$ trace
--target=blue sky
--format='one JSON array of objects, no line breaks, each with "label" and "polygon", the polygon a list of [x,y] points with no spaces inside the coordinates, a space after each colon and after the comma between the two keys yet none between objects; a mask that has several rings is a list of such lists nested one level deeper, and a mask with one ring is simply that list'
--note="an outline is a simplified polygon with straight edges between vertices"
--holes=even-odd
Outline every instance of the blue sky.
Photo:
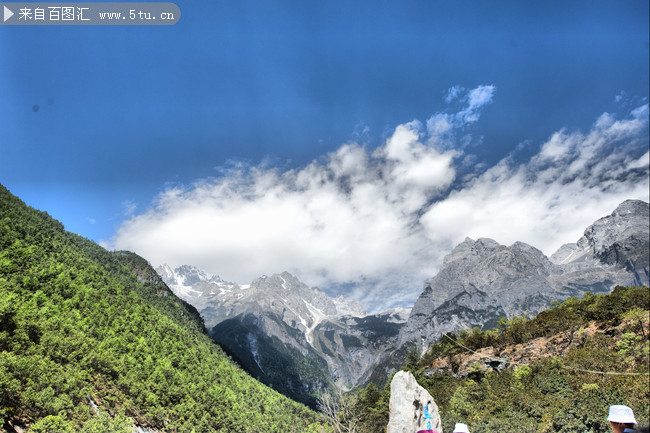
[{"label": "blue sky", "polygon": [[[112,247],[133,249],[155,264],[195,264],[242,284],[263,273],[294,271],[307,283],[365,300],[369,310],[413,302],[423,279],[433,276],[443,257],[464,236],[486,236],[507,243],[521,238],[549,253],[561,243],[575,241],[588,224],[611,211],[622,198],[647,199],[649,21],[648,1],[311,1],[192,1],[176,1],[183,15],[175,26],[53,27],[0,27],[0,182],[32,206],[47,211],[74,232]],[[378,278],[400,288],[390,298]],[[530,179],[539,179],[548,176],[543,188]],[[597,168],[601,161],[609,161],[608,171]]]}]

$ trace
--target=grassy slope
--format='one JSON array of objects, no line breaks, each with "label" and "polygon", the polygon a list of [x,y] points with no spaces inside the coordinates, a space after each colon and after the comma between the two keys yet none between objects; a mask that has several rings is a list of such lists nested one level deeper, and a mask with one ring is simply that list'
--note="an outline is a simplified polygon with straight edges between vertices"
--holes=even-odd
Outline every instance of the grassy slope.
[{"label": "grassy slope", "polygon": [[[498,330],[481,331],[477,328],[441,339],[422,360],[411,354],[404,368],[413,372],[418,382],[431,393],[439,407],[444,431],[452,431],[455,422],[466,422],[473,433],[506,432],[528,433],[575,432],[609,433],[611,429],[606,419],[608,406],[612,404],[626,404],[633,408],[640,424],[647,425],[650,420],[649,336],[650,292],[647,287],[620,287],[606,295],[586,295],[583,299],[571,298],[531,320],[520,318],[500,321]],[[446,364],[461,364],[461,358],[484,347],[493,346],[501,353],[514,345],[558,334],[582,336],[574,339],[564,357],[554,357],[525,363],[498,373],[481,371],[478,367],[464,378],[449,372],[435,372],[426,368],[444,356]],[[370,385],[357,394],[357,406],[363,421],[358,431],[362,433],[373,432],[388,422],[389,385],[382,392]],[[584,328],[596,326],[602,331],[590,336]]]},{"label": "grassy slope", "polygon": [[167,432],[301,432],[320,420],[317,414],[261,385],[239,369],[208,337],[197,311],[174,296],[140,257],[126,252],[110,253],[90,241],[65,231],[62,225],[44,213],[30,208],[0,185],[0,426],[19,423],[34,432],[54,431],[111,432],[127,431],[132,422]]}]

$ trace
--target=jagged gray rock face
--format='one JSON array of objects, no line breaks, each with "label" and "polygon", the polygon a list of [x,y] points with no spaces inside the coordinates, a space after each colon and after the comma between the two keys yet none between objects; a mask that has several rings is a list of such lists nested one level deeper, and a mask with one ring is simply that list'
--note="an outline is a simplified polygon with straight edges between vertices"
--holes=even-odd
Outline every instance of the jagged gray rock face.
[{"label": "jagged gray rock face", "polygon": [[345,316],[337,320],[327,320],[318,325],[314,331],[312,344],[322,355],[327,362],[332,380],[337,387],[345,391],[349,390],[362,382],[365,377],[371,373],[377,360],[383,357],[396,346],[400,329],[406,322],[410,310],[402,308],[362,317]]},{"label": "jagged gray rock face", "polygon": [[372,381],[379,384],[402,365],[411,348],[423,351],[444,333],[477,326],[487,328],[496,326],[498,318],[524,314],[534,314],[548,307],[551,302],[587,292],[609,292],[615,285],[648,284],[649,255],[648,203],[630,200],[623,203],[610,215],[595,222],[576,243],[564,245],[549,258],[532,246],[519,242],[507,247],[487,238],[473,240],[468,238],[450,252],[438,274],[427,283],[406,320],[408,311],[390,312],[368,316],[359,303],[339,297],[333,299],[318,289],[309,287],[290,274],[284,273],[256,279],[248,286],[233,284],[189,266],[174,269],[164,266],[156,270],[176,294],[199,310],[214,337],[255,376],[295,398],[334,386],[344,390]]},{"label": "jagged gray rock face", "polygon": [[[333,299],[320,290],[309,287],[287,272],[254,280],[244,297],[238,301],[239,305],[233,309],[234,317],[217,325],[211,332],[213,339],[233,352],[245,354],[255,348],[221,337],[228,327],[239,327],[238,323],[250,322],[255,318],[256,327],[246,331],[257,341],[264,341],[270,338],[276,343],[276,352],[281,353],[283,348],[291,348],[309,360],[308,364],[314,366],[326,366],[317,373],[315,368],[306,370],[301,377],[316,377],[319,384],[323,382],[322,372],[327,378],[326,384],[345,390],[352,389],[382,355],[396,345],[400,329],[407,320],[409,309],[394,310],[374,315],[368,315],[358,302],[347,301],[340,297]],[[282,362],[286,366],[299,364],[297,359]],[[268,362],[278,366],[278,355],[273,359]],[[265,369],[263,362],[258,364],[259,368]],[[351,312],[357,315],[347,315]]]},{"label": "jagged gray rock face", "polygon": [[405,324],[410,310],[402,308],[368,316],[360,303],[340,297],[332,298],[317,288],[310,288],[288,272],[257,278],[248,286],[233,284],[188,265],[173,269],[168,266],[160,266],[157,271],[177,295],[197,308],[204,319],[212,337],[256,377],[295,399],[314,406],[316,401],[308,395],[323,391],[331,385],[346,391],[357,385],[376,361],[387,351],[395,347],[400,328]]},{"label": "jagged gray rock face", "polygon": [[198,309],[203,317],[207,327],[212,327],[224,320],[245,312],[252,308],[260,308],[264,311],[271,311],[280,315],[285,323],[306,332],[324,317],[340,317],[346,315],[366,316],[365,310],[358,301],[348,300],[340,296],[333,299],[316,288],[310,288],[288,272],[257,278],[249,285],[240,285],[222,280],[219,276],[212,275],[195,267],[186,265],[173,269],[166,264],[155,269],[175,294]]},{"label": "jagged gray rock face", "polygon": [[597,221],[585,230],[584,236],[576,243],[564,245],[548,259],[541,251],[525,243],[517,242],[508,247],[489,239],[467,239],[456,247],[445,259],[439,273],[426,283],[399,338],[401,345],[410,344],[424,350],[443,334],[474,326],[493,327],[499,317],[538,313],[549,306],[551,301],[564,299],[570,296],[580,296],[587,291],[607,292],[617,285],[648,284],[649,250],[648,203],[629,200],[620,205],[612,214]]},{"label": "jagged gray rock face", "polygon": [[233,312],[232,304],[243,296],[247,287],[242,287],[235,283],[224,281],[218,276],[210,274],[193,266],[184,265],[174,269],[165,264],[156,268],[156,271],[177,296],[194,306],[200,313],[204,320],[206,327],[210,328],[225,319],[231,316]]},{"label": "jagged gray rock face", "polygon": [[548,283],[559,271],[542,252],[526,244],[519,242],[507,247],[492,240],[483,238],[475,241],[468,238],[445,257],[441,271],[426,284],[422,293],[416,301],[408,321],[400,336],[400,343],[415,342],[423,349],[445,333],[471,326],[494,326],[499,317],[521,314],[527,311],[534,312],[539,304],[545,305],[552,300],[575,293],[570,291],[559,293]]},{"label": "jagged gray rock face", "polygon": [[431,395],[422,387],[417,382],[411,372],[400,371],[396,373],[391,382],[390,389],[391,391],[389,405],[389,421],[386,432],[389,433],[414,433],[420,430],[431,430],[442,433],[442,426],[437,405]]},{"label": "jagged gray rock face", "polygon": [[584,235],[577,243],[563,245],[558,251],[551,256],[551,262],[563,266],[565,272],[580,271],[584,263],[597,262],[625,270],[629,275],[629,284],[648,285],[650,278],[648,259],[650,255],[650,248],[648,228],[650,217],[648,203],[637,200],[627,200],[619,205],[611,215],[601,218],[585,230]]}]

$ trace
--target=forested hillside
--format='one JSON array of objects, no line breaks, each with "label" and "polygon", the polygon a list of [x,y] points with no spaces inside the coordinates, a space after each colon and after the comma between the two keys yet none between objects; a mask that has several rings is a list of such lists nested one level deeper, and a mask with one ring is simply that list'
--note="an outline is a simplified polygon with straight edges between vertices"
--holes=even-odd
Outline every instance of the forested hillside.
[{"label": "forested hillside", "polygon": [[130,432],[134,424],[166,432],[290,432],[319,431],[319,415],[256,382],[232,362],[208,337],[196,310],[174,296],[143,259],[128,252],[109,252],[87,240],[65,231],[62,225],[45,213],[29,208],[0,184],[0,427],[9,432],[18,424],[30,432]]},{"label": "forested hillside", "polygon": [[[571,298],[531,319],[516,317],[510,320],[502,319],[497,329],[484,331],[477,328],[443,336],[422,359],[413,351],[403,368],[413,372],[418,382],[430,392],[439,407],[444,431],[452,431],[455,422],[468,423],[471,433],[513,432],[522,433],[581,432],[608,433],[611,429],[605,418],[610,404],[625,404],[633,407],[640,425],[648,425],[650,417],[649,330],[650,290],[646,287],[618,287],[611,294],[599,295],[587,294],[583,299]],[[388,422],[389,382],[382,392],[372,384],[346,399],[352,416],[341,421],[346,423],[351,421],[357,423],[357,432],[368,433],[380,431]],[[461,369],[467,358],[490,346],[495,354],[492,364],[475,362],[466,370]],[[562,356],[545,356],[552,350],[554,335],[568,345]],[[515,345],[525,346],[525,350],[507,365],[503,363],[504,354],[512,354]],[[540,346],[537,352],[529,349],[537,339]]]}]

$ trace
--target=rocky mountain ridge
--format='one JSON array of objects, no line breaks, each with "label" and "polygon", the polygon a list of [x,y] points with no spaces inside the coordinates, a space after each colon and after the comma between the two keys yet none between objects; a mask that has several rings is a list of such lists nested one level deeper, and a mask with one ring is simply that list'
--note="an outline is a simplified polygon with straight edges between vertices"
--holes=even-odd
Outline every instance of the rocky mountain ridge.
[{"label": "rocky mountain ridge", "polygon": [[547,308],[552,302],[590,292],[608,292],[616,285],[649,284],[648,203],[628,199],[612,213],[588,227],[578,242],[564,245],[549,257],[533,246],[518,241],[508,247],[486,237],[475,240],[467,238],[447,255],[439,272],[427,283],[412,309],[367,315],[360,304],[340,297],[332,298],[316,288],[310,288],[288,272],[258,278],[248,286],[239,286],[189,266],[174,269],[164,267],[157,269],[170,287],[183,299],[196,307],[209,325],[215,324],[210,335],[236,358],[255,376],[295,398],[316,393],[332,386],[345,390],[372,381],[379,383],[403,364],[410,350],[417,349],[422,353],[443,334],[477,326],[488,329],[496,326],[499,318],[525,314],[533,315]]},{"label": "rocky mountain ridge", "polygon": [[166,283],[180,297],[193,305],[201,312],[209,329],[224,320],[245,312],[256,305],[265,310],[278,312],[289,325],[309,334],[318,323],[325,319],[334,319],[348,315],[363,317],[366,313],[362,305],[356,301],[348,300],[341,296],[332,298],[319,289],[309,287],[287,272],[257,278],[249,285],[242,285],[222,280],[219,276],[211,274],[193,266],[184,265],[174,269],[165,264],[156,269]]},{"label": "rocky mountain ridge", "polygon": [[248,287],[224,281],[219,277],[191,266],[184,266],[174,269],[165,265],[156,269],[163,279],[179,297],[196,307],[203,317],[213,339],[221,345],[254,376],[293,397],[308,404],[315,404],[314,395],[332,386],[350,390],[375,362],[387,351],[394,347],[401,327],[406,322],[410,309],[399,308],[368,316],[360,303],[338,296],[333,298],[317,288],[310,288],[288,272],[256,278]]},{"label": "rocky mountain ridge", "polygon": [[526,314],[533,315],[547,308],[552,301],[581,295],[589,291],[598,293],[608,292],[616,285],[649,285],[649,250],[648,203],[636,200],[626,200],[611,215],[601,218],[585,230],[584,235],[574,244],[566,244],[549,258],[532,246],[518,241],[508,247],[486,238],[474,240],[468,238],[447,255],[438,274],[425,284],[423,291],[415,303],[407,323],[400,335],[400,344],[416,345],[422,351],[443,334],[475,326],[489,328],[495,326],[498,318]]},{"label": "rocky mountain ridge", "polygon": [[642,285],[648,285],[650,278],[650,271],[648,263],[649,248],[648,243],[648,230],[650,215],[648,203],[637,200],[626,200],[614,210],[612,214],[599,219],[585,230],[584,235],[576,243],[564,245],[549,258],[553,263],[562,266],[565,273],[581,270],[581,264],[597,261],[627,271],[632,277],[629,284]]},{"label": "rocky mountain ridge", "polygon": [[[576,330],[570,330],[547,337],[539,337],[527,342],[503,347],[486,347],[470,352],[455,355],[452,363],[449,357],[437,358],[428,364],[425,369],[427,375],[440,372],[449,372],[458,377],[464,377],[477,372],[484,373],[490,371],[501,371],[508,368],[529,364],[543,359],[557,356],[562,357],[573,348],[582,347],[587,341],[591,340],[597,335],[610,335],[615,334],[617,330],[626,327],[629,323],[622,323],[616,326],[603,327],[594,321],[587,326]],[[612,351],[621,338],[611,340]],[[647,320],[643,325],[647,327]]]}]

